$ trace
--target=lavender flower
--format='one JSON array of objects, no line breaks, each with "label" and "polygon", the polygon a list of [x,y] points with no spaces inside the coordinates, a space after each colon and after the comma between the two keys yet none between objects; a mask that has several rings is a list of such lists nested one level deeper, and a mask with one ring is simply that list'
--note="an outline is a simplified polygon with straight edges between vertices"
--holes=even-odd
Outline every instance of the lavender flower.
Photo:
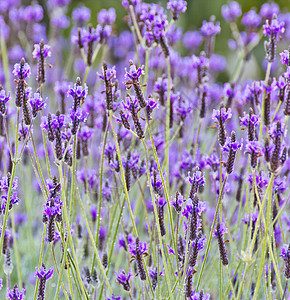
[{"label": "lavender flower", "polygon": [[114,8],[111,8],[107,10],[105,9],[103,9],[97,14],[97,18],[98,22],[99,23],[103,25],[110,25],[115,22],[116,17],[116,13]]},{"label": "lavender flower", "polygon": [[40,93],[37,92],[36,94],[35,92],[33,97],[30,97],[29,103],[30,103],[32,111],[32,114],[33,118],[36,118],[38,112],[42,111],[46,106],[47,97],[44,101],[43,99],[40,94]]},{"label": "lavender flower", "polygon": [[220,33],[221,30],[220,23],[218,22],[215,23],[210,21],[211,22],[203,21],[202,23],[201,32],[203,36],[208,37],[210,36],[214,36]]},{"label": "lavender flower", "polygon": [[223,223],[218,223],[216,226],[214,233],[218,240],[219,249],[220,253],[221,260],[223,264],[224,265],[228,265],[228,260],[227,253],[224,242],[223,237],[223,236],[228,230],[225,226],[225,224]]},{"label": "lavender flower", "polygon": [[222,15],[225,20],[229,22],[235,22],[237,18],[241,16],[242,13],[240,4],[237,2],[233,1],[228,4],[230,5],[223,5],[222,8]]},{"label": "lavender flower", "polygon": [[40,300],[44,300],[45,294],[45,289],[46,281],[53,276],[53,267],[52,267],[48,270],[46,270],[46,268],[44,264],[42,264],[42,265],[39,269],[36,267],[35,277],[38,277],[39,279],[38,298],[36,299]]},{"label": "lavender flower", "polygon": [[25,293],[26,291],[24,287],[21,292],[18,287],[16,283],[13,289],[7,290],[6,298],[12,300],[23,300],[25,297]]},{"label": "lavender flower", "polygon": [[124,269],[120,269],[118,274],[116,271],[115,273],[117,276],[116,281],[123,286],[124,290],[126,291],[130,291],[130,285],[129,281],[130,279],[133,275],[130,271],[127,275]]},{"label": "lavender flower", "polygon": [[32,51],[33,58],[38,60],[38,70],[37,81],[38,81],[40,85],[45,82],[45,61],[48,56],[51,56],[50,46],[45,44],[43,40],[40,40],[42,41],[38,44],[36,44],[35,43],[33,53]]},{"label": "lavender flower", "polygon": [[289,57],[290,55],[288,50],[284,50],[284,51],[280,53],[280,59],[281,63],[287,65],[285,66],[289,66],[289,60],[290,62]]},{"label": "lavender flower", "polygon": [[3,116],[7,113],[6,104],[10,99],[11,98],[10,96],[10,92],[6,97],[6,93],[4,89],[3,90],[1,84],[0,86],[0,112]]},{"label": "lavender flower", "polygon": [[284,244],[282,248],[281,249],[281,253],[280,255],[283,259],[285,263],[285,269],[284,273],[287,280],[288,279],[290,278],[290,245]]},{"label": "lavender flower", "polygon": [[183,0],[171,0],[167,2],[167,9],[170,9],[174,20],[177,20],[179,17],[180,13],[184,13],[186,11],[187,7],[187,2]]},{"label": "lavender flower", "polygon": [[264,35],[269,37],[269,41],[265,41],[264,45],[266,54],[266,58],[269,62],[273,62],[275,57],[276,45],[277,39],[281,38],[280,37],[280,34],[284,32],[285,31],[284,22],[279,22],[276,15],[274,15],[270,24],[268,19],[267,18],[266,23],[267,24],[263,25],[263,31]]}]

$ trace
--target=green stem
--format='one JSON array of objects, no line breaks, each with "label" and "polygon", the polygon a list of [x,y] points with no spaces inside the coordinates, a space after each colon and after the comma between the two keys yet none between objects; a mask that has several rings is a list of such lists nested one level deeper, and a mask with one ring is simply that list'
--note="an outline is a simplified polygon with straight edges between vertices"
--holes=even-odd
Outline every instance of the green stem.
[{"label": "green stem", "polygon": [[[170,299],[173,300],[173,296],[171,286],[169,275],[168,267],[165,258],[166,260],[166,257],[164,252],[164,248],[162,237],[161,235],[160,224],[158,216],[157,208],[156,206],[155,199],[152,187],[151,177],[150,174],[148,158],[148,154],[146,146],[143,139],[142,138],[142,143],[144,148],[145,154],[147,171],[147,175],[149,182],[149,186],[154,209],[155,219],[157,223],[157,230],[158,236],[160,243],[162,256],[164,264],[166,281],[168,286],[168,290],[170,294]],[[170,205],[168,201],[167,204],[168,207]]]},{"label": "green stem", "polygon": [[[258,294],[261,280],[263,273],[264,267],[264,263],[266,256],[267,241],[266,237],[263,241],[261,254],[260,265],[254,293],[253,299],[256,299]],[[266,227],[270,225],[271,212],[272,208],[272,202],[273,184],[274,174],[272,174],[271,179],[269,185],[269,194],[267,206],[266,211],[266,222],[265,227],[266,231],[268,231],[268,227]],[[262,214],[262,209],[261,207],[260,214]],[[265,233],[266,235],[268,234],[266,233]],[[270,269],[269,272],[271,272]]]},{"label": "green stem", "polygon": [[170,70],[170,60],[168,56],[166,60],[167,64],[167,68],[168,82],[167,95],[166,114],[166,122],[165,141],[166,146],[165,153],[165,160],[164,158],[166,169],[167,174],[166,179],[166,184],[168,191],[169,189],[169,149],[170,129],[170,105],[171,107],[170,92],[171,75]]},{"label": "green stem", "polygon": [[138,236],[138,233],[137,228],[135,224],[134,218],[131,207],[129,196],[126,183],[124,171],[121,157],[119,145],[116,133],[114,129],[114,127],[112,117],[112,112],[110,109],[110,114],[109,119],[110,117],[110,122],[112,129],[115,141],[117,151],[118,159],[119,159],[121,172],[124,189],[124,191],[126,198],[129,211],[133,227],[133,229],[135,236]]},{"label": "green stem", "polygon": [[219,209],[220,206],[222,201],[224,189],[227,180],[228,174],[228,172],[225,176],[225,177],[219,197],[215,212],[214,218],[210,233],[209,239],[207,245],[207,246],[200,273],[198,278],[196,290],[198,290],[198,288],[200,284],[203,272],[208,254],[210,246],[213,233]]}]

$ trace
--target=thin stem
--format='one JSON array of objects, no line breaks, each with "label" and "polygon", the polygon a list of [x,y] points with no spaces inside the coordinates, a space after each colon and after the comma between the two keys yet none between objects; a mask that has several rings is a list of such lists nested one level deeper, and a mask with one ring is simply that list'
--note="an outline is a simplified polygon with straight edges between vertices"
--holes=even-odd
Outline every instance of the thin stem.
[{"label": "thin stem", "polygon": [[[153,192],[151,178],[150,174],[148,158],[148,154],[146,146],[143,139],[142,138],[142,143],[144,148],[146,160],[147,174],[147,175],[149,182],[149,186],[154,209],[155,219],[157,223],[157,230],[158,236],[161,246],[161,251],[164,264],[165,274],[167,284],[170,295],[170,299],[173,300],[173,296],[172,293],[170,280],[169,275],[168,267],[166,261],[165,262],[166,257],[164,252],[162,236],[161,235],[160,224],[158,216],[157,209],[155,201],[154,193]],[[170,205],[169,202],[167,203],[168,207]]]},{"label": "thin stem", "polygon": [[124,189],[125,194],[129,211],[133,227],[133,229],[135,236],[138,236],[138,233],[137,228],[135,224],[134,217],[132,212],[131,205],[127,188],[125,177],[124,170],[120,153],[119,145],[116,133],[114,129],[114,127],[112,117],[112,112],[110,109],[110,121],[114,137],[117,151],[118,159],[119,159],[121,172]]},{"label": "thin stem", "polygon": [[222,187],[219,197],[215,212],[214,218],[210,233],[209,239],[207,245],[207,246],[200,273],[198,278],[196,290],[198,290],[198,288],[200,284],[206,261],[208,254],[210,246],[213,233],[219,209],[220,206],[222,201],[224,189],[227,180],[228,174],[229,173],[226,173],[224,181]]}]

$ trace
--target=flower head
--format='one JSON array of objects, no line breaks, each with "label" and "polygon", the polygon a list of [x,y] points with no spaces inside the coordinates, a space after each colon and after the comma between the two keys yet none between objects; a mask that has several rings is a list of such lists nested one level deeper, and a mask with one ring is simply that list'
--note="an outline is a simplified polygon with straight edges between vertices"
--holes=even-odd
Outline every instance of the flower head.
[{"label": "flower head", "polygon": [[54,268],[52,267],[48,270],[45,269],[47,268],[43,265],[39,268],[36,267],[35,277],[38,277],[40,279],[44,279],[46,280],[52,277],[53,275]]},{"label": "flower head", "polygon": [[215,23],[210,21],[211,22],[208,22],[204,20],[202,23],[201,32],[203,36],[214,36],[220,33],[221,30],[220,23],[218,22]]},{"label": "flower head", "polygon": [[118,274],[116,271],[115,273],[117,276],[116,280],[119,284],[123,285],[123,286],[126,291],[130,291],[130,285],[129,281],[130,279],[133,275],[130,271],[127,275],[124,269],[120,269]]},{"label": "flower head", "polygon": [[222,6],[222,15],[225,20],[229,22],[235,22],[237,18],[241,16],[242,13],[240,4],[238,2],[234,1],[230,2],[229,5],[226,5]]},{"label": "flower head", "polygon": [[284,22],[279,22],[277,18],[275,17],[269,22],[268,18],[265,25],[263,25],[263,32],[265,36],[267,36],[265,35],[271,36],[271,34],[277,36],[285,31]]},{"label": "flower head", "polygon": [[18,63],[14,65],[13,74],[14,76],[19,78],[20,79],[25,79],[31,75],[31,69],[28,63],[24,63],[23,65],[20,63]]},{"label": "flower head", "polygon": [[41,55],[44,59],[47,58],[49,56],[51,56],[51,49],[50,51],[51,47],[48,45],[43,45],[43,47],[42,48],[40,44],[35,44],[34,47],[34,49],[32,53],[34,59],[39,58],[41,58]]},{"label": "flower head", "polygon": [[25,291],[26,291],[24,287],[21,292],[18,287],[17,284],[12,289],[8,290],[7,291],[6,298],[12,300],[23,300],[25,297]]},{"label": "flower head", "polygon": [[137,68],[135,64],[131,64],[128,72],[126,68],[125,69],[126,73],[125,76],[125,80],[131,81],[130,80],[134,81],[138,81],[140,77],[140,76],[145,74],[143,68],[144,66]]},{"label": "flower head", "polygon": [[173,19],[176,20],[179,18],[180,13],[184,13],[186,11],[187,7],[187,2],[183,0],[169,0],[167,3],[167,9],[170,9],[173,16]]},{"label": "flower head", "polygon": [[111,8],[107,10],[106,9],[102,9],[97,15],[97,19],[99,24],[106,25],[110,25],[115,22],[116,16],[116,12],[114,8]]}]

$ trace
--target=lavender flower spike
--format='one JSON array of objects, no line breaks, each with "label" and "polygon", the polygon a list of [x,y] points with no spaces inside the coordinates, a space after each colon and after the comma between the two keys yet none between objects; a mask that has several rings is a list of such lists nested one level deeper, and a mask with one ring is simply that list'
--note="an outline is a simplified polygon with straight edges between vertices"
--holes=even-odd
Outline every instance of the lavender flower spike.
[{"label": "lavender flower spike", "polygon": [[130,272],[129,271],[128,275],[127,275],[124,269],[120,269],[119,273],[115,272],[115,273],[117,276],[117,278],[116,279],[119,284],[123,285],[124,290],[129,291],[130,291],[130,284],[129,282],[130,278],[134,275]]},{"label": "lavender flower spike", "polygon": [[39,300],[44,300],[45,298],[45,287],[47,279],[51,278],[53,275],[53,267],[52,267],[47,271],[45,266],[43,263],[42,265],[39,269],[36,267],[35,277],[38,277],[39,279],[39,280],[38,298],[36,298]]}]

